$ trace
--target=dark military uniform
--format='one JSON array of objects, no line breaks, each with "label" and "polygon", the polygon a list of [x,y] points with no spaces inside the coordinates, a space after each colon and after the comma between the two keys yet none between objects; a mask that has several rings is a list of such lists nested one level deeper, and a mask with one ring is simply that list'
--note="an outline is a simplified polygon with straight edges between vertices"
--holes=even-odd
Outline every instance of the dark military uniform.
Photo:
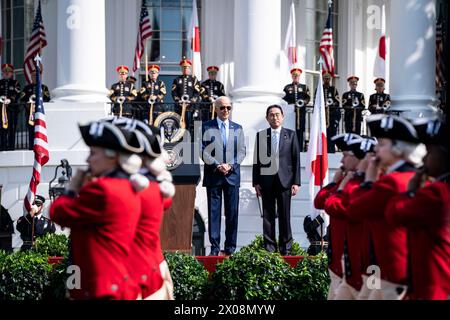
[{"label": "dark military uniform", "polygon": [[202,107],[202,120],[206,121],[212,118],[212,114],[212,107],[211,109],[212,103],[211,98],[216,99],[221,96],[225,96],[224,86],[220,81],[208,79],[201,84],[202,93],[201,94],[202,100],[204,103]]},{"label": "dark military uniform", "polygon": [[118,97],[122,96],[125,97],[125,102],[123,103],[122,116],[132,118],[136,110],[130,102],[134,101],[137,97],[138,94],[133,83],[128,81],[122,82],[124,81],[119,81],[111,86],[109,96],[111,100],[114,104],[113,103],[112,111],[115,116],[119,116],[120,112],[120,105],[117,101]]},{"label": "dark military uniform", "polygon": [[[32,116],[30,117],[30,106],[29,100],[31,96],[35,94],[36,84],[28,84],[23,90],[20,96],[20,102],[26,104],[26,109],[27,125],[29,141],[28,142],[28,149],[31,150],[33,149],[35,132],[34,123],[32,126],[29,122],[30,118],[34,122],[34,111]],[[42,87],[43,101],[48,103],[50,100],[50,93],[48,87],[42,83]]]},{"label": "dark military uniform", "polygon": [[[361,134],[361,126],[363,119],[362,112],[365,108],[365,101],[364,94],[360,92],[356,91],[348,91],[343,94],[342,101],[342,105],[345,111],[344,117],[345,125],[345,129],[346,133],[352,133]],[[357,102],[355,106],[352,103]]]},{"label": "dark military uniform", "polygon": [[320,226],[325,222],[320,215],[315,219],[313,221],[309,215],[305,217],[303,224],[304,230],[307,235],[308,240],[310,241],[310,245],[307,251],[308,255],[316,255],[323,251],[327,251],[328,247],[328,239],[329,227],[328,229],[327,234],[322,237],[317,230],[319,226]]},{"label": "dark military uniform", "polygon": [[387,110],[391,100],[389,94],[383,93],[375,93],[370,96],[369,102],[369,106],[368,108],[372,115],[373,114],[385,113]]},{"label": "dark military uniform", "polygon": [[303,107],[299,107],[295,106],[296,120],[296,131],[301,151],[305,151],[304,140],[305,125],[306,123],[305,119],[306,117],[306,107],[310,100],[310,90],[306,85],[298,83],[293,83],[286,85],[284,88],[285,95],[283,99],[289,104],[295,105],[297,101],[302,100],[303,102]]},{"label": "dark military uniform", "polygon": [[16,228],[20,232],[23,243],[21,247],[21,251],[23,251],[31,249],[33,245],[33,241],[38,237],[44,236],[49,233],[54,233],[56,230],[55,224],[50,220],[41,214],[37,215],[32,218],[30,214],[25,215],[27,216],[23,216],[18,219]]},{"label": "dark military uniform", "polygon": [[[334,86],[330,86],[326,87],[324,84],[323,89],[325,102],[327,133],[327,139],[328,153],[335,153],[335,144],[332,139],[338,132],[339,125],[341,118],[341,109],[339,105],[339,101],[340,99],[338,91]],[[316,96],[317,89],[315,94]]]},{"label": "dark military uniform", "polygon": [[[0,96],[4,96],[8,98],[11,102],[6,108],[6,112],[8,120],[8,126],[5,130],[2,125],[0,128],[0,151],[9,150],[15,150],[15,137],[19,111],[20,111],[18,104],[17,106],[18,99],[20,92],[20,85],[18,81],[13,79],[2,79],[0,82]],[[0,108],[4,107],[0,103]]]},{"label": "dark military uniform", "polygon": [[[182,110],[181,105],[181,99],[183,95],[187,95],[191,104],[199,101],[201,94],[201,88],[200,84],[198,80],[195,76],[191,75],[182,75],[174,79],[171,91],[172,97],[175,102],[180,104],[177,111],[180,115]],[[192,115],[192,110],[195,106],[191,106],[189,109],[189,105],[186,114],[186,126],[189,127],[191,123]]]},{"label": "dark military uniform", "polygon": [[160,114],[163,110],[160,104],[163,103],[164,98],[167,93],[165,83],[159,79],[155,81],[151,79],[147,83],[147,81],[143,82],[141,89],[140,88],[139,100],[143,102],[144,107],[141,114],[141,121],[147,120],[148,122],[149,118],[150,104],[147,102],[151,95],[157,96],[156,97],[155,103],[153,111],[153,122],[159,113]]}]

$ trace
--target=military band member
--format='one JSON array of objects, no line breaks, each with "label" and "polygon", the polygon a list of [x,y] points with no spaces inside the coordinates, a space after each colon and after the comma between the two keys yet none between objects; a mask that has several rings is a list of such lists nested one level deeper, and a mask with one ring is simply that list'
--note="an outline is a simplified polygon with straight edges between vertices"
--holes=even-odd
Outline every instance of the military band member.
[{"label": "military band member", "polygon": [[132,118],[134,110],[133,106],[130,102],[134,101],[138,94],[134,84],[131,82],[127,81],[129,70],[128,66],[120,65],[116,70],[119,75],[119,82],[112,85],[109,93],[109,97],[114,104],[112,110],[114,115],[119,116],[120,114],[120,108],[119,97],[123,97],[125,99],[122,108],[122,116]]},{"label": "military band member", "polygon": [[[185,100],[191,105],[199,101],[201,94],[201,89],[200,84],[197,78],[193,75],[191,75],[191,70],[192,62],[184,58],[179,64],[182,69],[182,75],[174,79],[172,86],[171,93],[174,101],[179,105],[178,110],[180,115],[182,112],[182,108],[181,108],[184,96]],[[186,121],[188,127],[191,121],[191,115],[193,107],[188,105],[186,115]]]},{"label": "military band member", "polygon": [[[33,71],[32,78],[32,83],[25,86],[20,96],[20,102],[25,104],[26,108],[26,112],[28,133],[28,149],[33,150],[35,130],[34,125],[34,118],[35,104],[33,108],[31,108],[30,99],[35,94],[36,90],[36,75]],[[42,93],[44,102],[49,102],[51,98],[49,90],[46,85],[42,84]],[[41,75],[42,73],[42,65],[41,67]],[[35,99],[33,99],[35,103]]]},{"label": "military band member", "polygon": [[212,117],[212,104],[218,97],[225,96],[224,87],[222,83],[216,80],[217,74],[220,69],[216,66],[210,66],[207,68],[208,74],[208,79],[204,81],[201,85],[202,93],[201,91],[202,101],[206,104],[202,106],[202,119],[206,121]]},{"label": "military band member", "polygon": [[310,100],[310,91],[308,87],[304,84],[300,84],[300,77],[303,71],[299,68],[293,68],[291,71],[292,83],[285,86],[284,89],[285,95],[283,99],[289,104],[293,104],[295,106],[296,120],[296,131],[299,142],[300,150],[303,151],[304,149],[304,145],[303,141],[306,121],[305,122],[306,114],[306,107]]},{"label": "military band member", "polygon": [[31,249],[36,238],[41,237],[49,233],[54,233],[56,230],[55,224],[49,219],[44,216],[43,213],[45,198],[39,195],[35,196],[34,204],[32,207],[31,212],[26,215],[19,218],[17,222],[17,230],[20,232],[23,243],[21,247],[21,251],[25,251]]},{"label": "military band member", "polygon": [[372,114],[385,113],[390,106],[391,102],[390,95],[385,93],[384,94],[385,86],[385,79],[381,78],[376,78],[374,82],[376,86],[375,91],[376,89],[376,93],[371,95],[369,100],[369,104],[368,108],[371,113]]},{"label": "military band member", "polygon": [[341,110],[339,104],[340,99],[338,91],[335,86],[332,85],[332,76],[328,73],[323,73],[323,88],[324,96],[326,107],[326,115],[327,135],[327,139],[328,153],[335,153],[335,144],[331,137],[336,136],[341,118]]},{"label": "military band member", "polygon": [[159,104],[162,103],[167,92],[165,83],[161,80],[158,79],[160,68],[158,65],[148,65],[148,71],[150,76],[148,83],[146,80],[142,85],[140,92],[140,100],[145,102],[145,106],[142,115],[142,121],[149,121],[149,113],[150,107],[149,99],[155,104],[153,110],[153,121],[158,113],[163,110]]},{"label": "military band member", "polygon": [[0,97],[10,100],[8,105],[0,103],[1,120],[0,131],[0,151],[9,150],[15,150],[15,136],[19,110],[17,104],[20,92],[20,85],[18,81],[14,79],[14,67],[10,64],[2,64],[2,74],[3,78],[0,82]]},{"label": "military band member", "polygon": [[365,108],[365,101],[364,94],[356,90],[358,84],[359,78],[355,76],[350,76],[347,80],[350,87],[350,91],[344,93],[342,99],[342,105],[345,110],[344,118],[345,122],[345,129],[346,133],[352,133],[361,134],[361,126],[363,119],[362,112]]}]

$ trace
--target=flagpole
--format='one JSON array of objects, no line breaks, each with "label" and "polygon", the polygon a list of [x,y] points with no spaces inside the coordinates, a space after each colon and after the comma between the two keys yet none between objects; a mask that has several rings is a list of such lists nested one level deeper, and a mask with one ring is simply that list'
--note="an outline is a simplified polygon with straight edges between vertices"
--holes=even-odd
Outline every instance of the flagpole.
[{"label": "flagpole", "polygon": [[149,80],[148,67],[148,56],[147,41],[146,42],[144,45],[145,49],[145,66],[146,82],[150,81]]},{"label": "flagpole", "polygon": [[[321,161],[319,161],[320,165],[320,187],[322,190],[323,186],[324,175],[323,172],[323,162]],[[324,62],[322,57],[321,56],[318,62],[319,66],[319,80],[322,76],[323,66],[323,62]],[[322,81],[319,81],[319,84],[323,86]],[[321,90],[322,95],[323,94],[323,90]],[[329,2],[330,6],[331,1],[331,0]]]}]

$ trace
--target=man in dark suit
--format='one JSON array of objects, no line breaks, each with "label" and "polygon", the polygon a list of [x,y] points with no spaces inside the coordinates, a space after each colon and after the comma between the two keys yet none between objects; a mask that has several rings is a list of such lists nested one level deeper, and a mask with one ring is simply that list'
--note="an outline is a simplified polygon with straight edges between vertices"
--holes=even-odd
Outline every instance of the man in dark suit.
[{"label": "man in dark suit", "polygon": [[244,134],[242,126],[229,120],[232,108],[230,98],[223,96],[214,101],[217,118],[203,123],[202,128],[202,159],[205,163],[204,169],[203,186],[207,188],[208,210],[208,226],[209,238],[211,245],[211,255],[215,256],[219,255],[220,251],[221,212],[222,204],[222,193],[224,198],[225,210],[225,246],[223,255],[228,256],[236,250],[238,219],[240,176],[240,164],[245,157],[246,153]]},{"label": "man in dark suit", "polygon": [[275,220],[276,216],[275,209],[277,207],[279,222],[279,250],[282,255],[289,255],[291,251],[293,241],[290,220],[290,213],[291,197],[297,195],[300,185],[300,151],[297,137],[295,132],[282,127],[284,119],[283,111],[281,107],[277,105],[271,105],[266,112],[266,119],[271,127],[257,133],[254,152],[253,173],[253,182],[257,195],[262,197],[263,209],[263,226],[264,246],[267,251],[274,252],[277,250],[277,246],[275,234]]}]

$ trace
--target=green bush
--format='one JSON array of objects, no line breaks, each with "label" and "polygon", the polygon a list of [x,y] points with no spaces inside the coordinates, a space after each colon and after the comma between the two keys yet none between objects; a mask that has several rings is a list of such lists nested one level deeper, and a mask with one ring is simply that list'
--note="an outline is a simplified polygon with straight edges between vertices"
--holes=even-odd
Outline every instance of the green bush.
[{"label": "green bush", "polygon": [[293,269],[283,260],[279,254],[274,253],[270,253],[263,249],[256,249],[254,244],[243,248],[222,263],[217,265],[216,271],[212,276],[211,297],[215,299],[236,300],[284,300],[288,294],[286,285],[287,279],[293,275]]},{"label": "green bush", "polygon": [[47,262],[48,257],[34,252],[19,252],[11,254],[0,253],[0,300],[40,300],[44,298],[44,293],[50,284],[50,276],[53,268]]},{"label": "green bush", "polygon": [[307,257],[301,260],[294,269],[294,276],[288,279],[287,286],[290,288],[289,293],[289,299],[296,300],[326,300],[329,288],[330,280],[328,272],[328,261],[325,253],[320,253],[319,255]]},{"label": "green bush", "polygon": [[[259,234],[255,238],[247,247],[248,247],[255,250],[260,250],[264,249],[264,240],[263,236]],[[306,251],[305,250],[301,248],[300,244],[298,242],[294,241],[292,245],[291,254],[293,256],[306,256],[308,255]]]},{"label": "green bush", "polygon": [[204,268],[202,264],[196,260],[193,256],[176,252],[177,253],[165,253],[165,258],[168,264],[174,284],[174,294],[176,300],[198,300],[203,298],[208,282],[208,273]]},{"label": "green bush", "polygon": [[52,256],[64,257],[68,256],[69,246],[69,240],[67,236],[63,234],[56,234],[47,234],[42,237],[38,237],[35,242],[33,249],[34,251],[43,255]]},{"label": "green bush", "polygon": [[50,275],[50,282],[49,286],[45,290],[44,298],[47,300],[63,300],[68,298],[68,291],[66,287],[66,282],[69,275],[67,273],[67,269],[69,265],[69,260],[67,256],[66,256],[63,261],[57,264],[53,265],[52,271]]}]

